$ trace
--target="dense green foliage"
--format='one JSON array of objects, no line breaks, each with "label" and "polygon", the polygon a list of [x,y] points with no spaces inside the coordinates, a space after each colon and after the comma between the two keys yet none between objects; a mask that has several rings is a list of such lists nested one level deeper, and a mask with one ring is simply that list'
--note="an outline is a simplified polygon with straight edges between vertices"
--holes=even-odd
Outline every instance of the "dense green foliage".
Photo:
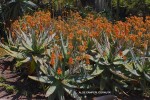
[{"label": "dense green foliage", "polygon": [[[148,0],[112,0],[112,5],[114,10],[119,10],[118,14],[119,12],[119,15],[117,16],[124,17],[125,14],[126,17],[132,15],[143,16],[143,17],[150,14],[150,1]],[[115,14],[117,14],[116,12]]]}]

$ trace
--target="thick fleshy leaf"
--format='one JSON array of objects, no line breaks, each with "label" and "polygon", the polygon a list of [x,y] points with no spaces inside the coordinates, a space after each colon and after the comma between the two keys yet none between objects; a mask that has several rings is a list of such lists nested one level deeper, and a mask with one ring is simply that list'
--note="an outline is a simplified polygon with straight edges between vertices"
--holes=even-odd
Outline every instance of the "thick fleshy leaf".
[{"label": "thick fleshy leaf", "polygon": [[122,59],[124,58],[119,59],[118,57],[116,61],[115,59],[113,63],[115,65],[122,65],[126,63],[127,62]]},{"label": "thick fleshy leaf", "polygon": [[123,59],[122,56],[126,56],[128,54],[130,50],[129,49],[125,49],[127,50],[122,51],[122,55],[120,57],[119,53],[115,58],[114,60]]},{"label": "thick fleshy leaf", "polygon": [[30,79],[44,83],[48,83],[52,84],[54,80],[51,80],[46,76],[37,77],[33,76],[28,76]]},{"label": "thick fleshy leaf", "polygon": [[30,75],[34,73],[36,69],[37,65],[35,61],[34,60],[33,58],[31,62],[30,61],[30,66],[28,66],[28,74]]},{"label": "thick fleshy leaf", "polygon": [[31,47],[32,46],[32,42],[27,35],[28,34],[25,34],[21,29],[21,35],[20,33],[22,40],[23,38],[23,42],[24,40],[28,46]]},{"label": "thick fleshy leaf", "polygon": [[37,41],[36,34],[34,32],[31,36],[32,42],[32,48],[35,52],[37,49]]},{"label": "thick fleshy leaf", "polygon": [[68,76],[70,73],[69,69],[65,71],[65,75]]},{"label": "thick fleshy leaf", "polygon": [[99,61],[99,58],[96,58],[96,59],[91,56],[90,55],[90,60],[91,60],[97,64],[102,65],[110,65],[107,61],[103,62]]},{"label": "thick fleshy leaf", "polygon": [[135,68],[139,70],[141,72],[143,72],[143,66],[142,62],[141,62],[138,60],[137,59],[134,63]]},{"label": "thick fleshy leaf", "polygon": [[124,56],[128,54],[130,50],[128,49],[127,49],[123,51],[123,56]]},{"label": "thick fleshy leaf", "polygon": [[23,59],[24,58],[22,53],[20,53],[13,51],[9,50],[5,50],[7,54],[15,58],[19,59]]},{"label": "thick fleshy leaf", "polygon": [[32,7],[37,8],[38,6],[34,3],[32,1],[24,0],[23,2],[27,5]]},{"label": "thick fleshy leaf", "polygon": [[150,76],[144,72],[144,75],[148,82],[149,81],[150,83]]},{"label": "thick fleshy leaf", "polygon": [[25,51],[27,49],[25,47],[21,47],[21,46],[17,49],[20,51]]},{"label": "thick fleshy leaf", "polygon": [[47,67],[43,65],[43,63],[44,61],[40,59],[38,60],[40,64],[40,68],[42,72],[46,75],[48,74]]},{"label": "thick fleshy leaf", "polygon": [[101,70],[99,66],[97,66],[95,70],[91,73],[92,76],[96,76],[101,74],[103,72],[102,68]]},{"label": "thick fleshy leaf", "polygon": [[101,77],[100,84],[100,90],[104,90],[106,85],[106,80],[102,78]]},{"label": "thick fleshy leaf", "polygon": [[14,44],[12,37],[10,32],[8,35],[8,40],[9,44],[15,45]]},{"label": "thick fleshy leaf", "polygon": [[22,43],[25,48],[31,50],[29,51],[33,51],[32,47],[30,45],[26,44],[24,40],[23,39]]},{"label": "thick fleshy leaf", "polygon": [[86,75],[84,76],[77,76],[79,77],[74,76],[71,80],[70,78],[70,81],[78,83],[82,83],[92,79],[97,76],[93,75],[94,76],[90,75]]},{"label": "thick fleshy leaf", "polygon": [[50,36],[47,34],[49,33],[43,35],[41,40],[39,41],[39,45],[41,48],[40,49],[44,48],[46,46],[51,42],[54,37],[55,37],[56,33],[55,33]]},{"label": "thick fleshy leaf", "polygon": [[63,80],[62,83],[67,86],[71,88],[76,88],[78,87],[67,82],[70,80]]},{"label": "thick fleshy leaf", "polygon": [[134,52],[131,48],[130,51],[131,54],[133,59],[134,67],[140,71],[141,73],[143,70],[142,65],[140,61],[139,62],[139,58],[135,56]]},{"label": "thick fleshy leaf", "polygon": [[118,76],[126,80],[135,81],[137,81],[133,79],[124,75],[121,71],[115,71],[117,70],[110,69],[110,70],[113,74]]},{"label": "thick fleshy leaf", "polygon": [[56,33],[52,34],[50,37],[49,35],[48,42],[48,44],[51,40],[52,42],[52,40],[56,35]]},{"label": "thick fleshy leaf", "polygon": [[67,49],[64,43],[63,39],[62,34],[60,34],[62,46],[63,52],[66,59]]},{"label": "thick fleshy leaf", "polygon": [[58,96],[59,100],[65,100],[64,91],[65,90],[61,87],[59,88],[58,89]]},{"label": "thick fleshy leaf", "polygon": [[133,63],[128,63],[124,64],[124,65],[126,69],[127,67],[128,71],[130,71],[133,75],[140,76],[137,72],[133,67]]},{"label": "thick fleshy leaf", "polygon": [[102,47],[98,42],[97,40],[93,38],[92,40],[93,40],[96,45],[96,47],[102,57],[103,52]]},{"label": "thick fleshy leaf", "polygon": [[19,62],[24,63],[29,62],[31,59],[31,57],[27,57],[27,58]]},{"label": "thick fleshy leaf", "polygon": [[75,90],[71,88],[68,88],[64,87],[65,90],[69,95],[77,100],[81,100],[81,99]]},{"label": "thick fleshy leaf", "polygon": [[49,100],[55,100],[56,96],[56,93],[55,92],[49,96],[48,99]]},{"label": "thick fleshy leaf", "polygon": [[17,64],[16,62],[15,67],[20,67],[23,63],[19,61],[17,61]]},{"label": "thick fleshy leaf", "polygon": [[56,86],[50,86],[46,93],[45,97],[47,97],[54,93],[55,89],[56,91]]},{"label": "thick fleshy leaf", "polygon": [[44,74],[48,74],[46,67],[45,67],[42,65],[40,65],[41,72],[42,71]]},{"label": "thick fleshy leaf", "polygon": [[45,63],[44,62],[44,66],[47,68],[47,72],[53,76],[55,76],[55,72],[56,74],[55,70]]}]

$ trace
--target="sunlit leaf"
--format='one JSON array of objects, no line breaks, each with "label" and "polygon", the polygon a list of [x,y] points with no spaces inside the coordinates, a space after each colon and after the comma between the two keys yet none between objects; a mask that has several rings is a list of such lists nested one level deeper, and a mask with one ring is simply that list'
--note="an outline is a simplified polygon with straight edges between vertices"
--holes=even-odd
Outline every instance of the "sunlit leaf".
[{"label": "sunlit leaf", "polygon": [[46,93],[45,97],[47,97],[54,93],[55,89],[56,91],[56,86],[50,86]]}]

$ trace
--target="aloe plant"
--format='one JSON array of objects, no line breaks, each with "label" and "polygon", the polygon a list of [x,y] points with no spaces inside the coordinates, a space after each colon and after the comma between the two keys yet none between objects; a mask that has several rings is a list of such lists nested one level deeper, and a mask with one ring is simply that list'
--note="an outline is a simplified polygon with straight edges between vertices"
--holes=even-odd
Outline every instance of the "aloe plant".
[{"label": "aloe plant", "polygon": [[[130,52],[132,56],[132,58],[130,62],[124,65],[126,69],[128,69],[130,72],[134,77],[134,79],[135,77],[137,81],[138,80],[139,85],[140,83],[141,89],[144,91],[142,92],[146,92],[148,93],[147,89],[149,89],[150,75],[150,57],[144,56],[146,57],[139,57],[135,56],[135,54],[133,50],[131,48]],[[149,93],[148,95],[150,95]]]},{"label": "aloe plant", "polygon": [[65,91],[74,98],[78,99],[76,100],[81,100],[81,98],[80,98],[75,90],[75,88],[76,88],[78,87],[69,83],[70,82],[75,82],[75,80],[71,79],[67,73],[67,70],[64,75],[59,76],[56,72],[55,70],[48,66],[46,66],[50,69],[48,71],[52,73],[49,73],[45,76],[36,77],[34,76],[29,76],[29,78],[30,78],[37,81],[50,84],[50,85],[47,91],[45,96],[50,98],[49,99],[49,100],[53,100],[53,98],[55,98],[57,93],[59,100],[63,100],[65,99],[64,95],[64,91]]},{"label": "aloe plant", "polygon": [[[106,36],[105,33],[102,33],[102,42],[99,41],[94,38],[92,39],[95,44],[96,49],[90,51],[96,56],[91,56],[90,58],[94,63],[93,67],[94,66],[98,66],[101,69],[103,69],[103,71],[100,75],[100,88],[101,90],[108,89],[108,85],[106,89],[106,85],[110,83],[110,82],[115,83],[109,87],[114,90],[116,87],[123,91],[122,88],[127,85],[126,82],[129,81],[136,81],[136,80],[129,77],[128,73],[129,73],[124,66],[124,64],[128,63],[128,59],[126,58],[130,50],[128,49],[124,49],[123,44],[122,46],[119,42],[121,41],[116,40],[111,37]],[[119,83],[120,85],[118,85]],[[121,87],[119,86],[121,85]],[[119,79],[120,78],[122,79]]]},{"label": "aloe plant", "polygon": [[1,47],[7,52],[7,54],[13,57],[18,60],[17,61],[16,66],[18,67],[24,64],[31,72],[30,74],[31,74],[35,71],[36,67],[35,69],[36,64],[33,58],[35,57],[39,57],[41,60],[46,54],[45,52],[50,48],[47,48],[50,43],[50,42],[53,38],[56,35],[54,34],[50,36],[47,32],[42,33],[44,34],[37,35],[34,31],[31,33],[24,33],[21,29],[20,34],[17,30],[16,33],[16,40],[13,39],[11,35],[8,35],[8,44],[5,44],[1,43]]},{"label": "aloe plant", "polygon": [[83,88],[80,84],[92,79],[103,71],[104,70],[96,69],[90,74],[92,75],[80,75],[80,73],[72,74],[71,74],[69,69],[65,70],[62,70],[63,68],[61,69],[62,71],[62,74],[58,74],[57,71],[59,67],[55,66],[56,67],[58,68],[52,68],[49,64],[49,66],[45,63],[43,62],[45,61],[41,61],[41,67],[43,68],[43,72],[46,74],[43,76],[38,76],[40,77],[33,76],[29,76],[29,78],[40,82],[49,84],[49,87],[48,88],[45,96],[50,98],[48,99],[50,100],[54,100],[54,98],[56,98],[57,94],[59,99],[59,100],[63,100],[65,99],[64,94],[64,92],[67,92],[69,95],[77,100],[81,100],[81,97],[80,97],[75,89],[79,89]]},{"label": "aloe plant", "polygon": [[95,55],[93,58],[91,55],[91,60],[99,64],[100,65],[112,66],[116,66],[124,64],[127,60],[126,56],[129,52],[129,49],[124,49],[124,48],[121,44],[120,45],[118,40],[111,39],[113,38],[109,38],[104,34],[106,33],[103,33],[104,39],[103,38],[103,43],[99,42],[94,38],[92,39],[95,44],[96,50],[95,49],[90,51],[96,54]]},{"label": "aloe plant", "polygon": [[[51,57],[51,51],[53,50],[48,50],[49,60],[36,60],[39,58],[34,58],[35,60],[36,61],[40,63],[42,71],[45,74],[41,76],[29,76],[29,78],[30,78],[37,81],[49,84],[49,88],[48,88],[45,96],[50,98],[48,99],[55,98],[57,94],[59,99],[60,100],[64,100],[64,92],[66,92],[72,97],[78,100],[81,100],[81,98],[77,93],[76,89],[82,89],[80,88],[87,89],[86,87],[83,87],[83,83],[89,80],[91,80],[95,77],[103,72],[99,67],[93,68],[89,71],[87,67],[87,65],[83,64],[85,62],[75,60],[73,65],[68,64],[68,62],[70,55],[67,54],[68,50],[67,42],[63,37],[61,33],[60,35],[60,39],[61,43],[59,47],[59,45],[56,45],[55,47],[57,46],[57,50],[54,50],[53,53],[55,53],[55,60],[52,55]],[[55,62],[54,65],[51,65],[48,61],[52,59],[54,59]],[[60,61],[58,55],[59,54],[63,55],[62,56],[62,58]]]}]

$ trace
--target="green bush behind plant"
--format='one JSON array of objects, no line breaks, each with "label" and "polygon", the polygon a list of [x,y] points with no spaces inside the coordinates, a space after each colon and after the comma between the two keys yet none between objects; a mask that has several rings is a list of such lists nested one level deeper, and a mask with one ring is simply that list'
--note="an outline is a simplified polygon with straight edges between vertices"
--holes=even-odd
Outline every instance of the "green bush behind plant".
[{"label": "green bush behind plant", "polygon": [[[126,12],[125,12],[127,15],[132,14],[130,15],[135,15],[142,14],[142,12],[146,12],[144,13],[149,14],[150,8],[150,1],[149,0],[116,0],[112,0],[112,5],[115,9],[120,9],[121,12],[124,7],[126,10]],[[118,5],[118,1],[119,1],[119,3]],[[119,8],[117,7],[119,6]]]}]

